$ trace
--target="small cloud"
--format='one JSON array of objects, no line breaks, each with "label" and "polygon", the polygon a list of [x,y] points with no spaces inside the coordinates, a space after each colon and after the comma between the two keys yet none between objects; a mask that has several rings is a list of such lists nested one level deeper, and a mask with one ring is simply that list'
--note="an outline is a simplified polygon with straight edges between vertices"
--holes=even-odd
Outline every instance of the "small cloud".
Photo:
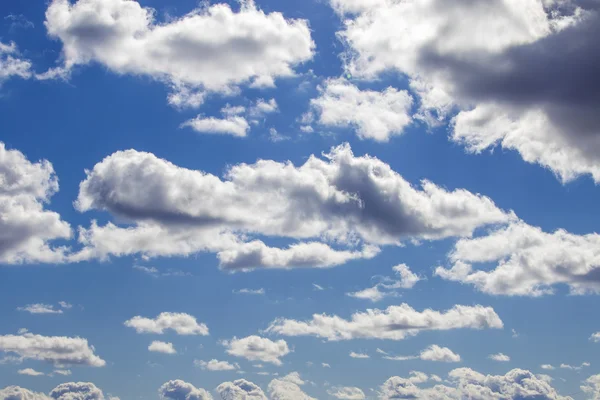
[{"label": "small cloud", "polygon": [[33,304],[27,305],[23,307],[18,307],[17,310],[27,312],[33,314],[63,314],[63,310],[57,309],[52,305],[46,304],[37,303],[39,304]]},{"label": "small cloud", "polygon": [[352,352],[350,353],[350,357],[360,359],[367,359],[371,357],[367,354]]},{"label": "small cloud", "polygon": [[552,365],[548,364],[542,364],[541,367],[542,369],[547,370],[553,370],[555,369]]},{"label": "small cloud", "polygon": [[326,363],[322,363],[322,367],[325,368],[331,368],[330,364]]},{"label": "small cloud", "polygon": [[502,353],[498,353],[496,354],[492,354],[488,356],[489,359],[500,362],[508,362],[510,361],[510,357]]},{"label": "small cloud", "polygon": [[44,376],[45,374],[41,372],[39,372],[31,368],[25,368],[27,369],[22,369],[18,371],[18,374],[22,375],[35,376]]},{"label": "small cloud", "polygon": [[154,341],[149,345],[148,349],[149,351],[167,354],[175,354],[177,353],[172,343],[165,342],[159,341]]},{"label": "small cloud", "polygon": [[213,371],[227,371],[236,370],[240,368],[238,364],[236,363],[231,364],[231,363],[224,361],[220,361],[213,359],[207,362],[202,360],[195,360],[193,364],[204,370]]},{"label": "small cloud", "polygon": [[519,337],[519,335],[515,329],[510,330],[512,331],[512,337],[515,338]]},{"label": "small cloud", "polygon": [[56,369],[58,370],[54,370],[53,373],[56,374],[64,376],[68,376],[72,374],[70,370],[66,370]]},{"label": "small cloud", "polygon": [[73,307],[72,304],[68,303],[64,301],[59,301],[58,305],[59,304],[63,309],[71,309]]},{"label": "small cloud", "polygon": [[266,293],[265,292],[264,288],[256,289],[252,289],[242,288],[244,289],[237,290],[233,290],[233,293],[235,294],[239,294],[258,295],[263,295]]},{"label": "small cloud", "polygon": [[315,291],[324,291],[325,289],[325,288],[317,284],[314,283],[312,284]]}]

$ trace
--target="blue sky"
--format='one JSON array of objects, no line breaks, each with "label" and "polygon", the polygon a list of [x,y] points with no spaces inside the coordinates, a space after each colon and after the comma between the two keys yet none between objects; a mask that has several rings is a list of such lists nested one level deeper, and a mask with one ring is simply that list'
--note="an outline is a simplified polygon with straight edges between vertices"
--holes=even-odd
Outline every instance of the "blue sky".
[{"label": "blue sky", "polygon": [[[336,0],[229,2],[98,0],[31,2],[4,0],[0,6],[0,225],[0,398],[66,399],[132,399],[380,399],[403,398],[600,399],[598,302],[600,257],[599,215],[598,82],[591,72],[599,66],[600,48],[590,39],[598,30],[598,4],[584,1],[496,0],[470,7],[463,1]],[[258,385],[254,397],[244,397],[240,378]],[[162,351],[148,350],[153,341],[163,342]],[[238,388],[227,392],[220,385],[227,382]]]}]

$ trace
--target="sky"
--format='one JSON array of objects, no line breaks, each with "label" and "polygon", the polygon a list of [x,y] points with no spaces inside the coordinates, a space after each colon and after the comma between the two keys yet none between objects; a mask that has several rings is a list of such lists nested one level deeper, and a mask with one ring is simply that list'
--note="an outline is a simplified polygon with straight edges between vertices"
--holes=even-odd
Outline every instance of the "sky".
[{"label": "sky", "polygon": [[600,190],[600,41],[600,3],[596,0],[257,0],[253,1],[61,0],[35,1],[2,0],[0,8],[0,400],[305,400],[318,399],[533,400],[600,399],[600,323],[597,312],[600,289]]}]

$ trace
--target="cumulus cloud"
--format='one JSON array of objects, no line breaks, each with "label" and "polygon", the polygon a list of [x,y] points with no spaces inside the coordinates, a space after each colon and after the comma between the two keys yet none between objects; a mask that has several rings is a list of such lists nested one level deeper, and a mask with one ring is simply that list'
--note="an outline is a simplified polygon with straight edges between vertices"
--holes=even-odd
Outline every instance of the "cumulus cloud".
[{"label": "cumulus cloud", "polygon": [[10,353],[14,353],[23,359],[31,359],[40,360],[57,365],[81,365],[97,367],[102,367],[107,363],[94,353],[94,347],[89,345],[87,340],[79,337],[72,338],[68,337],[35,335],[31,333],[26,333],[22,335],[8,335],[0,336],[0,351]]},{"label": "cumulus cloud", "polygon": [[358,136],[362,139],[371,139],[381,142],[387,142],[392,136],[401,134],[412,121],[410,113],[413,102],[412,98],[407,91],[400,91],[391,87],[382,92],[367,90],[361,90],[354,85],[342,78],[327,80],[321,90],[318,98],[311,100],[311,107],[318,116],[318,123],[326,126],[345,127],[350,127],[356,130]]},{"label": "cumulus cloud", "polygon": [[163,400],[213,400],[211,394],[205,390],[200,388],[197,388],[191,384],[180,380],[172,380],[163,384],[158,390],[160,398]]},{"label": "cumulus cloud", "polygon": [[281,378],[272,380],[268,386],[268,392],[271,400],[316,400],[307,394],[299,387],[305,383],[297,372],[295,372]]},{"label": "cumulus cloud", "polygon": [[124,325],[135,329],[137,333],[144,334],[164,334],[165,330],[172,330],[181,335],[200,335],[205,336],[209,335],[208,327],[202,323],[198,323],[195,317],[185,313],[181,313],[163,312],[154,319],[136,316],[129,320],[125,321]]},{"label": "cumulus cloud", "polygon": [[177,352],[174,347],[172,343],[159,341],[154,341],[149,345],[148,350],[152,352],[157,352],[167,354],[176,354]]},{"label": "cumulus cloud", "polygon": [[597,343],[600,342],[600,332],[596,332],[590,336],[590,340]]},{"label": "cumulus cloud", "polygon": [[508,362],[510,361],[510,357],[502,353],[498,353],[496,354],[492,354],[488,356],[489,359],[500,362]]},{"label": "cumulus cloud", "polygon": [[385,355],[383,358],[390,360],[399,361],[404,361],[408,360],[419,359],[427,361],[444,362],[460,362],[462,357],[446,347],[441,347],[437,345],[432,345],[421,351],[419,355],[415,356],[391,356],[384,352],[378,351],[380,353]]},{"label": "cumulus cloud", "polygon": [[185,122],[180,126],[185,127],[189,127],[199,133],[230,135],[240,137],[246,137],[250,127],[245,118],[238,116],[233,116],[222,119],[211,117],[199,116]]},{"label": "cumulus cloud", "polygon": [[347,293],[348,296],[362,299],[366,299],[375,302],[380,301],[387,297],[394,297],[398,296],[397,289],[410,289],[419,281],[423,279],[412,272],[406,264],[400,264],[393,267],[393,271],[395,272],[399,279],[395,281],[393,278],[387,277],[382,278],[381,282],[372,287],[356,292]]},{"label": "cumulus cloud", "polygon": [[13,77],[18,77],[24,79],[30,78],[32,74],[31,67],[32,67],[31,62],[25,59],[21,58],[15,43],[13,42],[7,44],[0,41],[0,86],[7,80]]},{"label": "cumulus cloud", "polygon": [[267,398],[263,391],[260,387],[253,383],[244,379],[240,379],[232,382],[225,382],[219,385],[216,389],[222,400],[267,400]]},{"label": "cumulus cloud", "polygon": [[585,385],[580,386],[581,390],[589,396],[593,400],[600,400],[600,374],[591,376],[584,381]]},{"label": "cumulus cloud", "polygon": [[31,368],[27,368],[19,370],[18,369],[18,374],[22,375],[35,376],[42,376],[46,375],[42,372],[37,371]]},{"label": "cumulus cloud", "polygon": [[50,398],[57,400],[104,400],[105,398],[102,391],[92,383],[80,382],[71,382],[69,383],[64,383],[58,386],[50,392]]},{"label": "cumulus cloud", "polygon": [[220,361],[213,359],[207,362],[202,360],[194,360],[194,364],[204,370],[213,371],[229,371],[239,369],[239,365],[237,363],[231,364],[225,361]]},{"label": "cumulus cloud", "polygon": [[329,395],[341,400],[363,400],[366,398],[364,392],[360,388],[354,387],[336,387],[327,391]]},{"label": "cumulus cloud", "polygon": [[287,343],[283,340],[272,341],[269,339],[253,335],[240,339],[234,338],[228,341],[221,342],[226,348],[227,353],[234,356],[245,358],[251,361],[259,361],[271,363],[279,366],[283,364],[280,358],[290,353]]},{"label": "cumulus cloud", "polygon": [[543,400],[572,400],[572,398],[559,395],[557,391],[551,386],[547,379],[541,378],[526,370],[514,369],[510,371],[505,375],[485,375],[468,368],[461,368],[450,371],[447,382],[452,386],[438,384],[430,388],[423,388],[418,385],[426,381],[422,379],[409,379],[396,376],[389,378],[379,389],[379,400],[388,400],[402,398],[449,400],[469,399],[473,400],[533,398]]},{"label": "cumulus cloud", "polygon": [[28,312],[32,314],[62,314],[64,310],[56,309],[53,305],[37,303],[38,304],[32,304],[22,307],[18,307],[17,310],[22,311]]},{"label": "cumulus cloud", "polygon": [[164,23],[155,20],[155,10],[142,7],[138,2],[127,0],[80,0],[72,4],[67,0],[53,0],[47,8],[45,24],[49,35],[62,43],[63,65],[48,72],[47,77],[66,76],[76,66],[98,63],[118,74],[144,75],[166,83],[174,90],[169,102],[177,106],[197,106],[202,103],[205,92],[232,94],[242,85],[248,84],[255,87],[273,86],[276,78],[293,76],[295,66],[312,58],[314,47],[307,21],[286,19],[280,12],[265,13],[257,8],[252,0],[243,2],[236,13],[228,4],[205,5],[185,15]]},{"label": "cumulus cloud", "polygon": [[38,393],[16,386],[8,386],[0,390],[0,400],[51,400],[51,398],[46,395],[42,393]]},{"label": "cumulus cloud", "polygon": [[[561,229],[550,234],[523,222],[517,222],[490,232],[485,236],[459,239],[449,257],[454,266],[448,269],[438,267],[434,273],[442,278],[473,285],[482,292],[497,295],[522,296],[541,296],[553,293],[556,285],[567,284],[572,294],[580,294],[600,291],[600,234],[575,235]],[[472,263],[481,263],[483,267],[479,270],[473,269]],[[486,264],[497,262],[497,266],[491,270]]]},{"label": "cumulus cloud", "polygon": [[44,209],[45,205],[58,190],[58,179],[55,174],[51,163],[45,160],[33,163],[28,160],[23,153],[17,150],[7,150],[4,143],[0,143],[0,263],[6,264],[39,263],[59,263],[65,260],[67,249],[63,247],[52,247],[50,241],[57,239],[69,239],[71,235],[71,229],[68,223],[62,221],[58,213],[50,211]]},{"label": "cumulus cloud", "polygon": [[[73,258],[78,260],[140,254],[146,257],[187,255],[203,251],[217,252],[223,268],[242,270],[254,268],[290,268],[298,265],[322,267],[337,265],[355,258],[371,258],[377,253],[374,246],[389,244],[399,245],[410,240],[432,240],[458,236],[470,236],[478,227],[514,220],[514,214],[499,209],[489,198],[460,189],[449,191],[425,180],[417,189],[380,160],[369,156],[356,157],[347,144],[332,149],[323,159],[312,156],[301,166],[264,160],[251,164],[240,164],[230,167],[224,179],[202,172],[178,167],[151,154],[132,150],[117,152],[95,165],[81,184],[76,206],[80,211],[103,210],[131,223],[126,227],[120,227],[110,222],[101,227],[94,222],[90,228],[80,228],[79,240],[85,247]],[[303,240],[318,238],[346,247],[338,250],[320,242],[296,243],[285,249],[273,249],[258,241],[244,242],[239,232]]]},{"label": "cumulus cloud", "polygon": [[390,306],[385,310],[369,309],[365,312],[358,312],[352,315],[351,319],[347,320],[335,315],[317,314],[313,315],[312,319],[304,322],[291,319],[275,319],[268,328],[267,332],[290,336],[314,336],[324,338],[330,341],[346,340],[364,338],[377,339],[400,340],[427,330],[445,330],[466,328],[475,329],[503,329],[503,323],[492,307],[455,305],[452,309],[442,312],[427,309],[421,312],[417,311],[405,303],[399,306]]},{"label": "cumulus cloud", "polygon": [[[584,174],[590,174],[596,182],[600,181],[600,120],[596,112],[600,99],[596,94],[600,83],[595,74],[600,64],[600,48],[595,38],[600,32],[600,12],[596,3],[583,0],[561,1],[528,0],[520,1],[497,0],[476,2],[463,1],[451,3],[441,0],[399,2],[391,0],[331,0],[332,7],[344,17],[344,27],[338,34],[348,48],[345,57],[347,70],[356,77],[374,78],[388,71],[397,71],[406,76],[420,106],[417,117],[431,125],[446,123],[458,112],[452,123],[452,140],[464,144],[469,152],[479,152],[497,145],[518,151],[525,161],[540,164],[554,171],[565,182]],[[546,66],[540,73],[535,66]]]}]

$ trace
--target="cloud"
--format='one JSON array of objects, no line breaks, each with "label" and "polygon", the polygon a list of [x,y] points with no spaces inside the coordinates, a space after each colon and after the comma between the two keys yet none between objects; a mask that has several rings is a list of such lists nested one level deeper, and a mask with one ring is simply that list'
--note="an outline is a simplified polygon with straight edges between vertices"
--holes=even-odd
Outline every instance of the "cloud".
[{"label": "cloud", "polygon": [[264,288],[256,289],[250,289],[245,288],[238,290],[234,290],[233,293],[238,294],[258,295],[263,295],[266,293],[265,292]]},{"label": "cloud", "polygon": [[596,343],[600,342],[600,331],[595,333],[590,336],[590,340]]},{"label": "cloud", "polygon": [[410,111],[413,104],[413,98],[405,91],[399,91],[391,87],[382,92],[367,90],[361,90],[341,77],[336,79],[329,79],[325,82],[324,87],[320,87],[320,94],[318,98],[311,100],[311,107],[318,116],[318,121],[320,125],[355,129],[359,139],[370,139],[381,142],[387,142],[393,135],[400,135],[403,131],[412,121]]},{"label": "cloud", "polygon": [[287,343],[283,340],[274,341],[254,335],[240,339],[234,338],[228,341],[223,341],[222,343],[227,349],[227,353],[234,356],[246,358],[247,360],[254,361],[259,361],[271,363],[278,366],[282,365],[280,358],[290,353]]},{"label": "cloud", "polygon": [[316,400],[307,394],[299,387],[305,383],[304,382],[296,371],[295,372],[281,378],[272,380],[268,386],[268,392],[271,400]]},{"label": "cloud", "polygon": [[73,373],[69,370],[59,369],[55,370],[54,369],[53,373],[56,374],[64,376],[68,376],[72,374]]},{"label": "cloud", "polygon": [[35,335],[31,333],[26,333],[22,335],[8,335],[0,336],[0,351],[16,354],[23,359],[31,359],[40,360],[51,363],[55,365],[81,365],[97,367],[102,367],[107,363],[94,353],[94,347],[89,345],[87,340],[79,337],[72,338],[68,337]]},{"label": "cloud", "polygon": [[5,400],[51,400],[51,398],[46,395],[42,393],[38,393],[16,386],[8,386],[0,390],[0,399]]},{"label": "cloud", "polygon": [[160,398],[163,400],[211,400],[213,399],[210,393],[203,389],[194,387],[192,384],[179,380],[172,380],[163,384],[158,390]]},{"label": "cloud", "polygon": [[14,33],[18,29],[25,29],[34,28],[35,26],[33,22],[27,19],[24,15],[20,14],[10,14],[6,16],[5,15],[4,20],[10,23],[9,33]]},{"label": "cloud", "polygon": [[421,351],[419,355],[415,356],[391,356],[386,353],[382,351],[377,352],[386,355],[382,358],[395,361],[405,361],[409,360],[420,359],[425,361],[446,362],[461,362],[461,357],[448,348],[436,345],[432,345]]},{"label": "cloud", "polygon": [[245,118],[237,116],[228,117],[224,119],[219,119],[212,117],[207,117],[200,116],[182,123],[181,127],[189,127],[199,133],[217,134],[230,135],[238,137],[246,137],[250,127]]},{"label": "cloud", "polygon": [[213,359],[207,362],[202,360],[194,360],[194,364],[204,370],[213,371],[229,371],[239,369],[239,365],[237,363],[231,364],[225,361],[220,361]]},{"label": "cloud", "polygon": [[17,310],[22,311],[28,312],[32,314],[62,314],[63,310],[59,309],[55,309],[53,305],[45,304],[41,304],[32,304],[22,307],[18,307]]},{"label": "cloud", "polygon": [[[58,213],[46,210],[44,206],[59,189],[58,182],[51,163],[45,160],[33,164],[19,150],[7,150],[4,143],[0,142],[0,181],[4,183],[0,189],[0,234],[0,264],[46,263],[59,263],[64,261],[67,250],[65,247],[52,247],[49,242],[56,239],[69,239],[71,235],[71,229],[68,223],[62,221]],[[4,49],[0,43],[0,52]],[[4,69],[0,66],[0,72]]]},{"label": "cloud", "polygon": [[553,370],[555,369],[552,365],[548,364],[545,364],[541,365],[541,368],[547,370]]},{"label": "cloud", "polygon": [[[516,222],[477,238],[459,239],[449,257],[453,265],[451,269],[437,268],[435,274],[445,279],[473,285],[479,290],[487,294],[517,296],[540,296],[554,293],[554,286],[560,284],[568,285],[572,294],[580,294],[600,291],[600,234],[575,235],[561,229],[551,233],[546,233],[539,228],[528,225],[523,222]],[[487,265],[480,270],[473,270],[472,263],[479,263]],[[496,268],[490,270],[487,263],[498,262]]]},{"label": "cloud", "polygon": [[[417,117],[432,126],[451,122],[451,139],[466,146],[468,152],[479,152],[497,145],[518,151],[526,162],[537,163],[550,169],[565,182],[589,173],[597,183],[600,179],[599,147],[600,119],[595,111],[600,104],[596,72],[600,65],[600,46],[594,38],[600,33],[599,12],[596,2],[578,0],[557,2],[553,1],[529,0],[515,2],[496,0],[474,4],[470,1],[448,2],[441,0],[402,2],[387,0],[368,1],[358,0],[331,0],[332,7],[344,18],[343,28],[338,34],[347,47],[344,58],[347,71],[357,78],[375,78],[389,71],[399,72],[407,77],[411,89],[420,104]],[[548,66],[538,74],[539,65]]]},{"label": "cloud", "polygon": [[387,297],[395,297],[399,294],[394,290],[401,289],[411,289],[419,281],[423,279],[412,272],[406,264],[400,264],[393,267],[393,270],[400,279],[396,280],[388,277],[384,277],[381,282],[372,287],[356,292],[347,293],[348,296],[362,299],[366,299],[375,302],[380,301]]},{"label": "cloud", "polygon": [[69,303],[64,301],[59,301],[58,304],[64,309],[71,309],[73,307],[72,304]]},{"label": "cloud", "polygon": [[152,352],[157,352],[167,354],[176,354],[177,352],[174,347],[172,343],[158,341],[154,341],[149,345],[148,350]]},{"label": "cloud", "polygon": [[[31,69],[32,65],[30,61],[25,59],[20,58],[20,57],[16,44],[13,42],[7,44],[0,41],[0,85],[12,77],[18,77],[23,79],[27,79],[31,77],[32,73]],[[1,144],[0,153],[4,151],[3,144]]]},{"label": "cloud", "polygon": [[572,366],[564,363],[560,365],[561,370],[562,369],[566,369],[578,371],[585,367],[589,367],[591,363],[587,362],[583,362],[580,366]]},{"label": "cloud", "polygon": [[364,392],[360,388],[354,387],[337,387],[331,389],[327,392],[329,395],[341,400],[363,400],[366,398]]},{"label": "cloud", "polygon": [[92,383],[80,382],[71,382],[69,383],[64,383],[58,386],[50,392],[50,398],[57,400],[104,400],[105,398],[102,391]]},{"label": "cloud", "polygon": [[580,386],[580,389],[585,393],[591,397],[591,399],[596,400],[600,399],[600,374],[591,376],[584,381],[585,385]]},{"label": "cloud", "polygon": [[317,284],[314,283],[312,284],[315,291],[321,291],[326,290],[323,287]]},{"label": "cloud", "polygon": [[331,368],[331,365],[327,363],[322,363],[322,367],[325,368]]},{"label": "cloud", "polygon": [[489,359],[500,362],[508,362],[510,361],[510,357],[502,353],[498,353],[496,354],[492,354],[488,356]]},{"label": "cloud", "polygon": [[22,375],[35,376],[42,376],[46,375],[42,372],[37,371],[31,368],[27,368],[19,370],[18,369],[18,374]]},{"label": "cloud", "polygon": [[164,334],[164,330],[172,330],[181,335],[200,335],[205,336],[209,335],[208,327],[202,323],[198,323],[195,317],[185,313],[181,313],[163,312],[154,319],[136,316],[124,323],[125,326],[135,329],[137,333],[143,334],[147,333],[158,334]]},{"label": "cloud", "polygon": [[352,352],[350,353],[350,357],[354,358],[363,359],[367,359],[371,357],[367,354]]},{"label": "cloud", "polygon": [[427,330],[445,330],[466,328],[475,329],[503,329],[503,324],[499,317],[491,307],[457,305],[445,312],[441,312],[428,309],[421,312],[415,310],[406,303],[399,306],[390,306],[385,310],[371,309],[353,314],[351,320],[347,320],[335,315],[315,314],[311,320],[305,322],[280,318],[272,322],[266,331],[287,336],[314,336],[324,338],[330,341],[345,340],[364,338],[377,339],[400,340]]},{"label": "cloud", "polygon": [[232,382],[225,382],[219,385],[216,389],[222,400],[267,400],[266,396],[260,387],[253,383],[243,379],[239,379]]},{"label": "cloud", "polygon": [[252,0],[242,3],[238,12],[234,12],[227,4],[204,5],[183,16],[164,23],[155,20],[155,11],[134,1],[120,0],[80,0],[72,4],[67,0],[53,0],[47,9],[45,25],[50,36],[61,41],[63,65],[49,72],[49,76],[66,76],[76,66],[98,63],[118,74],[144,75],[166,83],[173,91],[170,102],[177,106],[197,106],[202,103],[204,91],[228,94],[235,93],[239,86],[248,84],[256,87],[273,86],[276,78],[294,76],[294,66],[312,59],[314,47],[307,21],[285,19],[280,12],[266,13],[258,9]]},{"label": "cloud", "polygon": [[[76,206],[79,211],[103,210],[130,224],[120,227],[110,222],[103,226],[93,222],[90,228],[79,228],[79,240],[85,247],[71,259],[81,260],[140,254],[145,257],[188,255],[203,251],[217,252],[223,268],[242,270],[254,268],[325,267],[341,264],[353,258],[372,258],[378,245],[398,245],[410,240],[433,240],[459,236],[469,236],[479,227],[514,220],[514,214],[499,209],[489,198],[462,190],[448,191],[428,181],[422,181],[420,188],[415,188],[386,164],[370,156],[355,157],[347,144],[332,149],[323,159],[312,156],[301,166],[264,160],[251,164],[239,164],[229,168],[224,179],[199,171],[178,167],[151,154],[132,150],[116,152],[95,165],[81,184]],[[241,233],[303,240],[319,238],[347,248],[336,251],[327,244],[314,242],[293,244],[286,249],[273,249],[259,241],[243,242]]]},{"label": "cloud", "polygon": [[573,398],[560,396],[547,380],[539,377],[526,370],[516,369],[511,370],[505,375],[485,375],[468,368],[461,368],[450,371],[448,383],[452,386],[438,384],[430,388],[421,388],[418,384],[425,382],[427,376],[423,379],[408,379],[396,376],[390,378],[380,387],[379,400],[388,400],[402,398],[410,399],[415,398],[423,399],[450,400],[470,399],[475,400],[533,398],[543,400],[571,400]]}]

